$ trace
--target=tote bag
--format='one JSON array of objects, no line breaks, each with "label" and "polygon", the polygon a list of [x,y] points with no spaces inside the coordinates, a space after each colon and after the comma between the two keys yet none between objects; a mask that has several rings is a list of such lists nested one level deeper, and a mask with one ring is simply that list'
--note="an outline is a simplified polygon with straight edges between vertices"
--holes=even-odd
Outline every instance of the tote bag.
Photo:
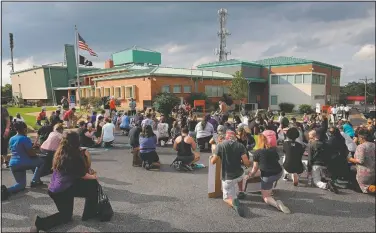
[{"label": "tote bag", "polygon": [[103,191],[102,186],[100,185],[98,185],[98,214],[100,221],[104,222],[109,221],[110,221],[114,213],[108,197]]}]

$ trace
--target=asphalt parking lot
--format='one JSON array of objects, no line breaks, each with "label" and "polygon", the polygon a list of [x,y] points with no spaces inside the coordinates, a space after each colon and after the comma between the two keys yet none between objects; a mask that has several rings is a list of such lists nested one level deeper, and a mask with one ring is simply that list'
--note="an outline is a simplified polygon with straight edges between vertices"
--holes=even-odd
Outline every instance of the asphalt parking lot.
[{"label": "asphalt parking lot", "polygon": [[[162,164],[161,171],[148,171],[131,166],[132,157],[127,146],[128,137],[117,135],[116,140],[116,148],[106,150],[98,149],[92,152],[93,168],[98,172],[99,180],[110,199],[115,213],[113,219],[109,222],[104,223],[93,220],[86,222],[79,220],[83,210],[83,199],[75,198],[74,221],[68,224],[52,230],[58,232],[109,232],[132,231],[154,232],[159,231],[196,231],[200,232],[217,231],[227,232],[246,231],[282,231],[305,232],[310,231],[375,232],[375,197],[364,194],[358,194],[348,190],[341,190],[339,195],[315,188],[306,187],[305,180],[298,187],[294,187],[291,182],[280,181],[275,192],[275,197],[283,201],[291,210],[293,214],[287,215],[265,204],[258,193],[248,193],[247,197],[243,202],[247,210],[246,218],[239,218],[233,210],[226,206],[221,199],[208,199],[207,194],[207,167],[191,172],[178,172],[169,166],[175,157],[174,151],[170,148],[157,148]],[[47,187],[39,188],[28,188],[24,191],[11,197],[8,201],[2,202],[2,232],[13,232],[28,231],[32,217],[36,214],[44,217],[57,211],[53,202],[47,194]],[[8,169],[2,169],[2,183],[8,186],[13,183],[13,178]],[[209,153],[202,153],[200,162],[207,165]],[[50,177],[48,176],[42,179],[47,185]],[[28,175],[28,182],[31,178],[31,171]],[[258,191],[249,189],[247,191]]]}]

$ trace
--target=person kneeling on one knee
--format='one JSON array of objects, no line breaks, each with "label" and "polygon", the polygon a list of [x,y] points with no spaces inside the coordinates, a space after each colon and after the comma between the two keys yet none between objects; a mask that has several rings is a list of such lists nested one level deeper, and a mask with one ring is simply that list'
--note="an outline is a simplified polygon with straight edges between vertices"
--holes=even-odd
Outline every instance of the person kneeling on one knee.
[{"label": "person kneeling on one knee", "polygon": [[142,127],[142,131],[139,138],[140,152],[140,156],[143,161],[143,167],[148,170],[158,169],[160,168],[160,164],[159,157],[156,151],[157,139],[157,138],[152,129],[152,125],[144,125],[146,126]]},{"label": "person kneeling on one knee", "polygon": [[[237,141],[236,137],[235,132],[231,131],[227,131],[225,140],[217,145],[213,154],[210,158],[210,163],[215,164],[220,158],[222,161],[222,178],[223,200],[235,210],[240,216],[244,216],[243,208],[242,210],[238,199],[244,198],[245,196],[243,188],[243,177],[244,171],[242,167],[242,163],[249,168],[250,162],[247,155],[247,150],[242,144]],[[236,188],[238,184],[239,193],[237,196]]]},{"label": "person kneeling on one knee", "polygon": [[200,160],[200,155],[196,151],[197,146],[193,138],[189,136],[189,132],[188,128],[184,127],[182,130],[181,136],[179,136],[175,139],[173,147],[177,152],[177,161],[181,161],[183,166],[188,170],[192,170],[192,166],[191,165]]}]

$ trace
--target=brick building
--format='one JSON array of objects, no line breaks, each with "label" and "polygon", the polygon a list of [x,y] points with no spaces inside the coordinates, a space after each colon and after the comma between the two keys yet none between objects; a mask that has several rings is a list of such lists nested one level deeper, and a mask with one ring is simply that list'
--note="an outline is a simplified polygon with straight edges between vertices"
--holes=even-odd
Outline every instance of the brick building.
[{"label": "brick building", "polygon": [[297,109],[300,104],[309,104],[313,106],[317,103],[324,105],[330,103],[336,103],[339,101],[341,68],[336,66],[316,61],[291,57],[275,57],[251,62],[232,59],[227,61],[204,64],[197,67],[200,69],[212,70],[229,74],[233,74],[237,71],[241,71],[243,75],[248,81],[249,88],[248,101],[258,103],[261,108],[265,108],[269,107],[275,110],[279,109],[278,104],[284,102],[294,103]]}]

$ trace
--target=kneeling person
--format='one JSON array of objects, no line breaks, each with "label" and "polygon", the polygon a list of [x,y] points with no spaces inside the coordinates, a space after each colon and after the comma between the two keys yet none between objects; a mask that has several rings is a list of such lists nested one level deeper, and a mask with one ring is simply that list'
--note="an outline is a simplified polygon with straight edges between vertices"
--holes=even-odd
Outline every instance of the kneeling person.
[{"label": "kneeling person", "polygon": [[200,157],[199,153],[195,152],[197,146],[193,138],[189,136],[189,132],[188,128],[183,128],[182,131],[181,136],[179,136],[175,139],[173,147],[177,152],[177,156],[176,161],[181,162],[183,167],[190,171],[194,170],[192,168],[193,163],[199,161]]},{"label": "kneeling person", "polygon": [[238,185],[239,191],[239,198],[244,196],[243,186],[242,184],[244,171],[242,167],[242,160],[244,165],[248,167],[250,166],[250,162],[248,158],[246,148],[242,144],[237,141],[236,137],[235,132],[231,131],[226,131],[226,139],[221,143],[217,145],[214,154],[210,158],[211,164],[215,164],[220,157],[222,161],[222,178],[223,200],[233,208],[240,216],[244,216],[244,212],[240,206],[236,189],[236,185]]},{"label": "kneeling person", "polygon": [[142,129],[142,131],[139,138],[140,152],[140,156],[143,161],[143,167],[148,170],[160,169],[160,164],[159,157],[156,151],[157,138],[152,129],[151,125],[145,125]]}]

